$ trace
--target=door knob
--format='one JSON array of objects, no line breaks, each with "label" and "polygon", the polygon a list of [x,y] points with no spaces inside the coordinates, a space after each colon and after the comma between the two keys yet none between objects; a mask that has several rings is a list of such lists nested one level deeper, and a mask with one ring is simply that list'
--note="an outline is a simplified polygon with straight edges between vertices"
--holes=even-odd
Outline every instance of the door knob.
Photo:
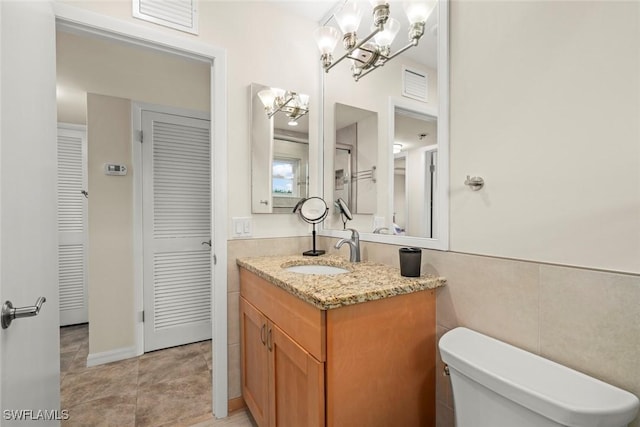
[{"label": "door knob", "polygon": [[12,303],[8,300],[3,304],[0,317],[1,317],[1,325],[3,329],[8,328],[11,324],[12,320],[20,318],[37,316],[43,304],[47,299],[44,297],[39,297],[36,302],[34,306],[24,307],[18,308],[14,308]]}]

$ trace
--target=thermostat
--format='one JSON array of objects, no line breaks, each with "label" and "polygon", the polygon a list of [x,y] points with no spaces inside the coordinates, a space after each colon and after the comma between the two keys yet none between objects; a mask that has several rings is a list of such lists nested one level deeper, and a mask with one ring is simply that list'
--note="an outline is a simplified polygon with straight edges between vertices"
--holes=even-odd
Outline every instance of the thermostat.
[{"label": "thermostat", "polygon": [[105,175],[123,176],[127,174],[127,168],[126,166],[121,164],[117,164],[105,163],[104,166]]}]

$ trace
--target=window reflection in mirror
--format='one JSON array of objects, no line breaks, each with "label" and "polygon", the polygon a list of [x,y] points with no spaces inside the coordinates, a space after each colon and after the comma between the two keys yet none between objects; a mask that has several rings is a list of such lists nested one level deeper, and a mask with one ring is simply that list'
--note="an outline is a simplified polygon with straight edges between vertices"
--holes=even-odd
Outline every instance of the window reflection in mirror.
[{"label": "window reflection in mirror", "polygon": [[252,178],[252,213],[291,213],[294,207],[301,198],[308,197],[309,175],[309,124],[308,113],[298,117],[290,111],[277,111],[270,117],[258,93],[271,87],[253,82],[250,86]]}]

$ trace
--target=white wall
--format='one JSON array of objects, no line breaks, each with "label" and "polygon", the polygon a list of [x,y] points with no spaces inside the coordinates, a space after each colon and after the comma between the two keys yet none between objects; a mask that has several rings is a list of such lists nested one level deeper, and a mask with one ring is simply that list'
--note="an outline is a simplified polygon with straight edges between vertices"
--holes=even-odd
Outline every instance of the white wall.
[{"label": "white wall", "polygon": [[310,135],[311,195],[319,195],[317,173],[318,156],[313,147],[317,147],[319,99],[319,53],[312,34],[317,26],[315,22],[293,15],[271,2],[255,1],[199,1],[200,35],[195,36],[135,19],[131,17],[131,3],[127,1],[82,1],[64,0],[72,5],[162,31],[211,44],[227,50],[228,140],[228,162],[234,166],[229,169],[229,186],[234,196],[228,199],[229,235],[232,235],[232,217],[253,217],[253,237],[308,235],[311,227],[293,214],[251,214],[251,166],[248,86],[253,82],[279,87],[291,88],[310,95]]},{"label": "white wall", "polygon": [[[454,251],[522,259],[625,272],[640,273],[640,93],[639,2],[552,2],[530,1],[506,2],[456,2],[451,3],[451,197],[450,248]],[[482,191],[472,192],[462,184],[467,174],[483,176],[486,184]]]},{"label": "white wall", "polygon": [[86,124],[86,92],[108,95],[156,104],[168,104],[177,107],[201,111],[210,111],[209,73],[211,65],[172,55],[163,54],[140,47],[133,48],[127,45],[93,37],[81,36],[58,30],[56,38],[58,121],[69,123]]}]

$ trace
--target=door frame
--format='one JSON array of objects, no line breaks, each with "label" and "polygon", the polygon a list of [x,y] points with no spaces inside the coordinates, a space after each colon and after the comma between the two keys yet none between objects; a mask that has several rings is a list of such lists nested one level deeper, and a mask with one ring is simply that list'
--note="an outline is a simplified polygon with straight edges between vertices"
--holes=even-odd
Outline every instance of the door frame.
[{"label": "door frame", "polygon": [[[92,35],[187,57],[210,63],[210,119],[212,128],[211,137],[211,163],[213,171],[211,175],[212,231],[212,336],[213,348],[212,391],[213,413],[218,419],[228,416],[227,303],[227,119],[226,113],[227,97],[227,67],[226,50],[202,42],[89,11],[67,4],[55,2],[53,6],[57,25],[82,35]],[[132,317],[136,323],[136,335],[138,335],[141,323],[137,309],[143,301],[137,299],[142,297],[136,292]],[[141,277],[135,276],[135,284],[140,283]],[[135,339],[139,345],[139,336]]]}]

